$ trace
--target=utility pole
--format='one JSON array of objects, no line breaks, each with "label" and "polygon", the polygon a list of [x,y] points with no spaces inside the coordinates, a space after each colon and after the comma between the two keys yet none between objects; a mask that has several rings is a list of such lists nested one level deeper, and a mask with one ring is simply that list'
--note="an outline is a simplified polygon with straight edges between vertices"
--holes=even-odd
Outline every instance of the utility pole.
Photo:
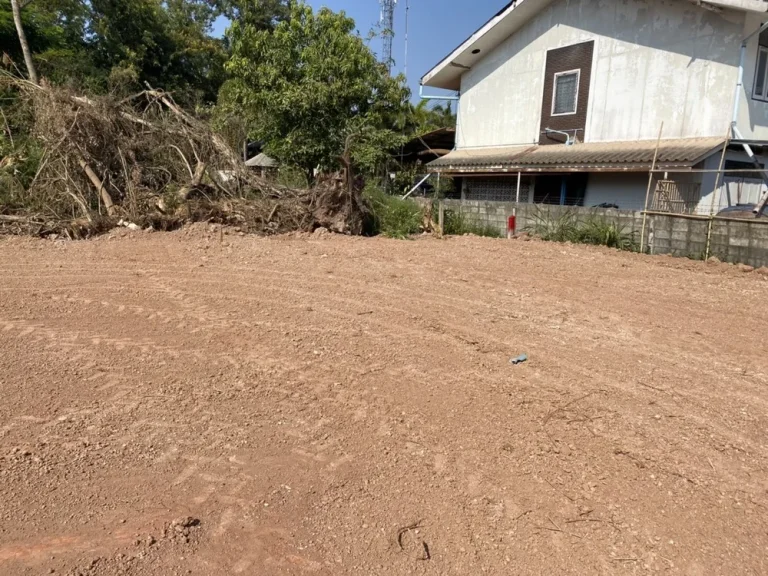
[{"label": "utility pole", "polygon": [[380,21],[383,27],[383,50],[382,59],[391,71],[392,59],[392,49],[394,33],[394,13],[397,0],[379,0],[381,8],[381,14]]}]

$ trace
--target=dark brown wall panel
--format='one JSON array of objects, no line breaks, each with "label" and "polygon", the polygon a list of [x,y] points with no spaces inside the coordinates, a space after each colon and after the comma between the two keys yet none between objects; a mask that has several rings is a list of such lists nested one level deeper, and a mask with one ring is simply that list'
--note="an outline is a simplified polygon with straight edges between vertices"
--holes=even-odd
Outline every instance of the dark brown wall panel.
[{"label": "dark brown wall panel", "polygon": [[[564,136],[556,135],[552,138],[548,138],[544,133],[545,128],[568,131],[573,135],[573,130],[580,130],[575,133],[578,140],[583,141],[587,117],[589,98],[589,91],[594,45],[594,41],[591,41],[551,50],[547,54],[542,104],[540,144],[556,144],[564,142]],[[580,68],[577,109],[575,114],[556,116],[551,116],[552,108],[554,78],[556,73],[569,71]]]}]

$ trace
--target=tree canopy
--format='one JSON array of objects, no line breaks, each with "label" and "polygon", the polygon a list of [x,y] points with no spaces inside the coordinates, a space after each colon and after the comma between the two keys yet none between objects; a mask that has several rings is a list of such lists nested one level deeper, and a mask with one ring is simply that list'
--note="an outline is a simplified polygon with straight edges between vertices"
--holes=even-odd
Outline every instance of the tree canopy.
[{"label": "tree canopy", "polygon": [[[224,9],[211,0],[33,0],[20,3],[23,24],[36,67],[50,82],[74,84],[96,92],[118,89],[135,90],[147,82],[174,92],[179,100],[188,104],[213,102],[224,79],[225,45],[223,40],[211,37],[212,24]],[[3,50],[19,68],[23,69],[23,61],[9,1],[3,0],[0,4],[0,40]],[[241,0],[227,0],[232,4]]]},{"label": "tree canopy", "polygon": [[439,129],[444,128],[453,128],[456,124],[456,116],[453,112],[450,100],[446,105],[438,104],[429,107],[430,100],[421,100],[419,103],[411,108],[410,121],[410,127],[414,133],[419,135]]},{"label": "tree canopy", "polygon": [[342,12],[335,13],[325,7],[316,12],[302,1],[292,2],[290,14],[271,29],[260,28],[245,20],[235,20],[227,33],[232,53],[225,67],[231,78],[222,91],[220,101],[222,107],[246,116],[251,127],[251,136],[265,140],[268,152],[282,162],[299,166],[309,174],[314,167],[334,168],[348,145],[352,161],[363,170],[372,170],[403,137],[394,128],[407,109],[409,94],[402,77],[391,77],[385,64],[380,63],[362,38],[356,34],[354,21]]},{"label": "tree canopy", "polygon": [[[249,138],[265,142],[267,152],[286,165],[298,166],[308,176],[317,167],[328,170],[350,161],[359,169],[372,173],[406,137],[455,123],[451,108],[413,106],[403,76],[391,77],[386,64],[378,61],[365,39],[355,32],[355,22],[344,13],[322,8],[316,12],[301,0],[17,0],[33,67],[52,84],[68,84],[80,92],[129,94],[143,89],[146,84],[172,92],[177,101],[188,108],[216,103],[216,116],[234,146]],[[5,64],[24,73],[25,63],[9,0],[0,0],[0,40]],[[222,16],[231,23],[224,38],[212,37],[214,22]]]},{"label": "tree canopy", "polygon": [[127,84],[134,87],[145,82],[171,90],[183,101],[213,101],[223,80],[224,47],[222,41],[210,37],[209,33],[218,12],[203,0],[132,0],[121,2],[110,0],[91,0],[90,37],[89,45],[97,68],[105,72],[113,84]]}]

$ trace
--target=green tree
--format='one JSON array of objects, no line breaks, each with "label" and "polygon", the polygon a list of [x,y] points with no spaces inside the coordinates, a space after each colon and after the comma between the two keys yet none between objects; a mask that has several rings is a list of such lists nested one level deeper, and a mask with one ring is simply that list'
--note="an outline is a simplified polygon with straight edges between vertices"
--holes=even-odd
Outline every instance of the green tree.
[{"label": "green tree", "polygon": [[323,8],[316,13],[302,1],[292,2],[290,16],[272,29],[260,29],[247,21],[234,21],[228,32],[231,48],[231,55],[226,67],[232,79],[219,94],[222,107],[247,118],[252,136],[265,140],[268,153],[284,163],[299,166],[309,175],[316,166],[326,169],[338,167],[344,152],[360,170],[371,172],[387,157],[389,151],[403,139],[394,129],[397,120],[408,105],[409,92],[402,77],[390,78],[386,65],[379,63],[362,38],[354,34],[355,22],[345,15]]},{"label": "green tree", "polygon": [[231,21],[235,21],[260,29],[272,29],[278,23],[287,19],[290,14],[289,0],[212,0],[212,5]]},{"label": "green tree", "polygon": [[[155,86],[174,91],[177,98],[185,104],[215,101],[219,88],[224,80],[225,46],[223,40],[210,37],[212,25],[222,9],[212,0],[49,0],[17,0],[17,4],[34,68],[43,76],[55,84],[69,83],[93,91],[104,91],[110,87],[121,86],[126,90],[139,90],[145,81]],[[27,68],[9,0],[0,0],[0,45],[20,70]]]},{"label": "green tree", "polygon": [[[89,60],[86,50],[86,25],[88,13],[88,6],[80,0],[26,0],[18,2],[21,23],[33,61],[33,69],[38,69],[41,74],[56,81],[63,80],[72,76],[74,70],[87,70]],[[3,0],[0,4],[0,49],[9,56],[16,66],[22,71],[25,67],[22,46],[13,18],[11,4]]]},{"label": "green tree", "polygon": [[187,104],[203,101],[213,101],[223,79],[224,47],[221,41],[211,38],[209,33],[218,11],[203,0],[91,0],[90,31],[92,48],[96,65],[107,73],[114,84],[121,84],[134,89],[146,82],[175,92],[178,99]]}]

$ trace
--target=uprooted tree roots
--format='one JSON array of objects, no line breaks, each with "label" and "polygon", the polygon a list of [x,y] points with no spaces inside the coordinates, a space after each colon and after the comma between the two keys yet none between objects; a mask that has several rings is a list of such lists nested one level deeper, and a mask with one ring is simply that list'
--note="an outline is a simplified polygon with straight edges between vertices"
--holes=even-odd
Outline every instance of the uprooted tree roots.
[{"label": "uprooted tree roots", "polygon": [[358,188],[347,185],[347,176],[327,177],[310,190],[297,190],[271,184],[247,169],[236,153],[207,124],[185,113],[168,94],[151,88],[120,101],[110,97],[86,98],[57,87],[39,86],[17,78],[6,78],[29,106],[33,120],[32,135],[44,149],[35,176],[24,192],[24,209],[11,211],[0,204],[0,231],[39,234],[61,232],[71,237],[84,237],[111,227],[120,219],[167,230],[188,221],[210,221],[231,224],[255,233],[275,233],[296,230],[309,230],[323,226],[339,233],[362,234],[365,211]]}]

